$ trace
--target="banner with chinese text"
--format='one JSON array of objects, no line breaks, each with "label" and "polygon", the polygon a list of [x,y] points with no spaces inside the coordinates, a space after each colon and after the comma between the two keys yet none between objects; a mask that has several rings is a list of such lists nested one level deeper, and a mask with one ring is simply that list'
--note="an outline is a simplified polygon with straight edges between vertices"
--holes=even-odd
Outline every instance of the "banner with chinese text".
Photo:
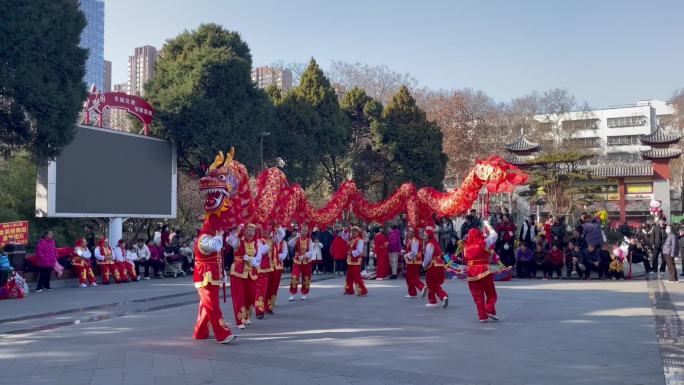
[{"label": "banner with chinese text", "polygon": [[11,240],[16,243],[24,245],[28,243],[29,232],[28,231],[28,221],[20,221],[18,222],[0,223],[0,247],[3,247]]}]

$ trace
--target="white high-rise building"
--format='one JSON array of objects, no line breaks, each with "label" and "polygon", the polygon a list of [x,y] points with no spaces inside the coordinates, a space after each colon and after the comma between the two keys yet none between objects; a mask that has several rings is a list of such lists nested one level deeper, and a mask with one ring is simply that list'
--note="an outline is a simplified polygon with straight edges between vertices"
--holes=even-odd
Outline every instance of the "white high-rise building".
[{"label": "white high-rise building", "polygon": [[251,78],[258,88],[264,89],[271,85],[275,85],[283,91],[289,91],[292,87],[292,72],[288,69],[269,67],[265,66],[251,69]]}]

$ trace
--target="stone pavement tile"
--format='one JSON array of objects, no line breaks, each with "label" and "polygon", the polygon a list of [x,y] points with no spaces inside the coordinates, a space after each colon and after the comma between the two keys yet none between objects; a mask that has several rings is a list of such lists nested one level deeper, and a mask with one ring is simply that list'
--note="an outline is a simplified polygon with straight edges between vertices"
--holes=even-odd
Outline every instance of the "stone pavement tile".
[{"label": "stone pavement tile", "polygon": [[202,359],[190,358],[186,357],[181,359],[182,363],[183,370],[185,374],[195,374],[193,373],[202,374],[215,374],[212,366],[208,359]]},{"label": "stone pavement tile", "polygon": [[13,360],[14,359],[7,358],[4,358],[0,359],[0,374],[1,374],[12,364]]},{"label": "stone pavement tile", "polygon": [[115,350],[103,350],[99,353],[97,365],[97,369],[112,368],[125,368],[125,351],[117,349]]},{"label": "stone pavement tile", "polygon": [[280,376],[276,372],[275,368],[263,367],[254,367],[245,369],[246,374],[251,380],[255,384],[283,385],[286,385],[286,382],[282,380]]},{"label": "stone pavement tile", "polygon": [[306,385],[316,385],[316,383],[305,371],[299,370],[295,370],[279,368],[274,368],[275,373],[288,385],[295,385],[299,384]]},{"label": "stone pavement tile", "polygon": [[71,361],[69,365],[66,366],[65,370],[66,372],[83,371],[89,371],[91,372],[97,369],[99,360],[98,360],[97,356],[93,357],[94,358],[79,359]]},{"label": "stone pavement tile", "polygon": [[159,376],[154,378],[155,385],[188,385],[188,382],[186,376],[181,374],[182,375],[169,375]]},{"label": "stone pavement tile", "polygon": [[19,378],[28,377],[32,375],[35,370],[39,367],[40,362],[36,361],[32,362],[23,360],[14,360],[5,370],[2,375],[3,379],[10,378]]},{"label": "stone pavement tile", "polygon": [[93,376],[93,371],[87,371],[69,372],[65,370],[62,374],[57,384],[60,385],[89,385]]},{"label": "stone pavement tile", "polygon": [[155,379],[152,377],[144,377],[130,376],[126,375],[124,378],[123,385],[155,385]]},{"label": "stone pavement tile", "polygon": [[348,385],[353,384],[349,381],[349,377],[323,375],[325,376],[321,376],[313,377],[312,378],[316,384],[323,385]]},{"label": "stone pavement tile", "polygon": [[50,367],[41,365],[35,370],[31,376],[33,378],[44,378],[53,379],[60,378],[66,368],[63,366],[52,366]]},{"label": "stone pavement tile", "polygon": [[162,371],[167,375],[180,375],[184,374],[182,363],[178,355],[160,354],[153,354],[154,369],[159,372]]},{"label": "stone pavement tile", "polygon": [[153,355],[152,353],[143,352],[135,351],[126,351],[125,356],[125,369],[142,368],[150,368],[154,366]]}]

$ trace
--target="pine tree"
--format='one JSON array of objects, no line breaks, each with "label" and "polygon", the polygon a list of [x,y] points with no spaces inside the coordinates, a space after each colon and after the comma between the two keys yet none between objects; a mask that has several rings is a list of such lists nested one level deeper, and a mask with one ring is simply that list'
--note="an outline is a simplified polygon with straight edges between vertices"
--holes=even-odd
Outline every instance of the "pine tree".
[{"label": "pine tree", "polygon": [[1,4],[0,19],[0,97],[0,151],[7,157],[13,151],[26,148],[39,158],[56,156],[73,138],[78,114],[86,97],[86,87],[83,81],[87,51],[79,46],[81,32],[87,23],[75,0],[18,0],[10,2],[5,1]]},{"label": "pine tree", "polygon": [[429,186],[441,189],[446,167],[447,156],[442,152],[442,133],[437,124],[428,120],[424,111],[420,109],[406,87],[402,86],[399,91],[392,99],[384,111],[385,124],[378,133],[378,148],[388,161],[388,170],[385,170],[385,185],[382,192],[384,196],[398,187],[405,181],[411,181],[419,187]]}]

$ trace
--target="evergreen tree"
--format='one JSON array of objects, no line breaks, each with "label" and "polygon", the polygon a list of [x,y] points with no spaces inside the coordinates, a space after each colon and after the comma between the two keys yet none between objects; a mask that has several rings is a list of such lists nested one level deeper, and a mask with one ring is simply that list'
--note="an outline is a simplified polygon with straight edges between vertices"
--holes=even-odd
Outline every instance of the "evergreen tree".
[{"label": "evergreen tree", "polygon": [[13,151],[24,148],[39,157],[55,157],[73,138],[78,115],[86,96],[86,87],[83,81],[87,51],[79,46],[81,32],[87,23],[75,0],[20,0],[10,1],[2,0],[0,4],[0,86],[0,151],[7,157]]},{"label": "evergreen tree", "polygon": [[[178,146],[178,154],[181,164],[199,172],[200,165],[209,163],[218,151],[226,151],[233,145],[237,150],[237,158],[253,172],[258,171],[260,164],[260,140],[262,132],[270,132],[274,125],[274,109],[265,92],[256,88],[250,76],[252,61],[249,49],[238,33],[229,31],[216,24],[202,24],[196,31],[186,32],[167,42],[156,65],[157,74],[146,86],[146,95],[156,110],[157,122],[153,128],[157,134],[175,140]],[[274,146],[265,145],[265,158],[269,157]]]},{"label": "evergreen tree", "polygon": [[279,104],[279,120],[283,131],[277,136],[279,155],[285,160],[287,173],[296,181],[306,186],[314,182],[316,178],[315,173],[319,166],[323,169],[323,175],[333,189],[337,190],[346,177],[343,166],[343,160],[349,139],[349,123],[341,110],[335,91],[313,58],[302,75],[299,85],[283,97]]},{"label": "evergreen tree", "polygon": [[437,124],[428,120],[424,111],[420,109],[406,87],[402,86],[386,108],[383,115],[386,121],[378,133],[378,147],[380,151],[388,161],[388,168],[385,172],[384,196],[398,187],[405,181],[411,181],[419,187],[429,186],[441,189],[446,166],[447,157],[442,150],[442,133]]}]

